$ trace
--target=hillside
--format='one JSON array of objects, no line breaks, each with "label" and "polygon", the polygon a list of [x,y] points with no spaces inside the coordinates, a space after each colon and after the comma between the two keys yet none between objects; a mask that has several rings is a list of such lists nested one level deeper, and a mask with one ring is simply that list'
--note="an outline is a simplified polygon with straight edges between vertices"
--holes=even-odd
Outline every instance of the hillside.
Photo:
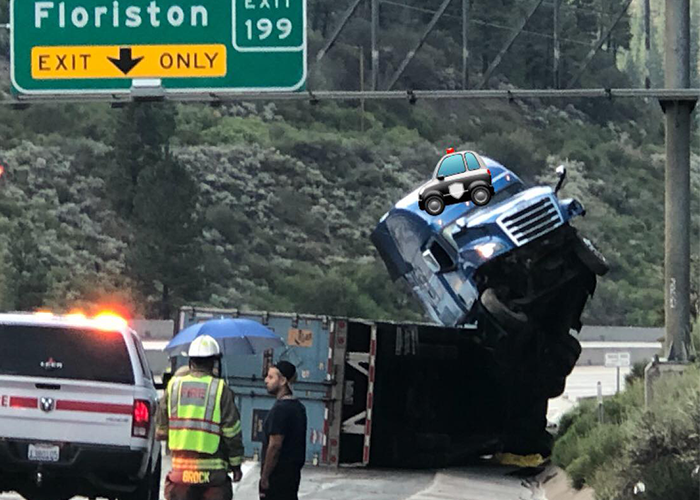
[{"label": "hillside", "polygon": [[[125,304],[130,314],[170,316],[181,303],[415,320],[423,315],[414,300],[390,281],[367,237],[380,217],[396,201],[428,176],[446,146],[473,148],[505,164],[530,182],[555,183],[554,168],[560,161],[569,165],[570,179],[562,194],[579,198],[588,209],[588,217],[576,223],[608,256],[613,268],[600,284],[584,315],[584,323],[661,326],[663,318],[663,226],[664,168],[663,117],[657,104],[638,101],[531,101],[406,102],[367,101],[363,127],[358,103],[238,103],[216,107],[201,105],[155,105],[115,110],[103,104],[33,106],[20,112],[0,105],[0,160],[8,169],[0,184],[0,309],[89,306],[106,302]],[[459,35],[448,30],[434,34],[402,83],[423,89],[430,83],[423,75],[437,74],[436,87],[454,86],[454,67],[442,62],[434,47]],[[315,83],[337,88],[357,80],[353,51],[342,44],[328,55]],[[590,74],[623,85],[633,72],[616,68],[613,55],[602,53]],[[309,2],[314,30],[310,43],[316,51],[325,26],[332,26],[323,2]],[[693,144],[693,236],[698,234],[700,159]],[[517,85],[543,85],[514,61],[503,61]],[[7,87],[6,60],[0,63],[0,85]],[[405,23],[421,23],[422,17],[406,14]],[[403,45],[392,30],[386,40]],[[498,76],[492,85],[506,85],[505,76]],[[347,37],[356,37],[360,19]],[[621,41],[620,53],[632,57]],[[694,270],[699,256],[693,248]],[[527,49],[517,45],[514,56]],[[489,51],[501,43],[492,39]]]}]

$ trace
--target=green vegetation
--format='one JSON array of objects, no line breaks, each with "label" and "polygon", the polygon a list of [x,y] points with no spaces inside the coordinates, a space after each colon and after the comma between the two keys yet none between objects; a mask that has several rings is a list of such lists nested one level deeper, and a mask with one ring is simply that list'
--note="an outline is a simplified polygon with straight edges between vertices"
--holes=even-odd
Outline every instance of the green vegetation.
[{"label": "green vegetation", "polygon": [[681,375],[674,375],[661,379],[655,387],[655,398],[650,408],[644,409],[644,395],[643,378],[635,378],[625,391],[604,401],[604,423],[598,423],[597,402],[590,400],[585,401],[561,419],[559,435],[551,457],[554,463],[566,470],[574,487],[590,486],[595,490],[597,500],[619,500],[633,498],[632,491],[635,484],[640,481],[646,485],[646,499],[691,499],[697,496],[697,479],[690,474],[698,462],[697,452],[700,446],[698,427],[700,420],[700,364],[696,364]]},{"label": "green vegetation", "polygon": [[[584,323],[659,326],[663,318],[663,197],[664,159],[662,115],[657,104],[638,101],[530,101],[366,102],[364,117],[357,102],[235,103],[214,107],[203,105],[141,106],[113,109],[103,104],[31,106],[23,111],[0,105],[0,161],[7,169],[0,181],[0,309],[88,306],[104,301],[123,303],[131,314],[168,317],[183,303],[328,313],[391,319],[421,319],[421,309],[408,292],[391,282],[368,237],[383,212],[427,177],[446,146],[471,147],[502,162],[529,182],[555,183],[554,168],[561,161],[569,166],[570,180],[562,194],[582,200],[589,214],[576,223],[607,255],[613,266],[585,311]],[[396,88],[459,88],[460,12],[453,4],[408,68]],[[548,87],[551,83],[551,39],[531,32],[549,33],[552,7],[546,3],[536,12],[491,80],[491,86]],[[639,86],[645,63],[639,13],[635,6],[616,28],[581,80],[581,85]],[[624,1],[568,0],[562,1],[563,81],[569,80],[601,28],[609,25]],[[526,8],[520,1],[472,1],[470,52],[472,86],[495,55]],[[406,6],[382,3],[382,44],[393,49],[381,53],[382,82],[387,80],[432,14],[440,0],[405,0]],[[310,77],[310,88],[358,89],[358,44],[369,54],[366,37],[368,6],[362,5],[339,41]],[[310,61],[339,19],[348,2],[309,0]],[[7,31],[0,29],[0,93],[9,88]],[[700,214],[700,156],[692,155],[693,214]],[[661,81],[661,44],[656,41],[651,52],[652,81]],[[8,0],[0,0],[0,24],[6,20]],[[693,277],[698,276],[700,257],[693,249]],[[663,16],[654,16],[655,37],[663,25]],[[693,301],[697,302],[699,283],[693,281]],[[699,219],[694,215],[692,231],[696,238]]]}]

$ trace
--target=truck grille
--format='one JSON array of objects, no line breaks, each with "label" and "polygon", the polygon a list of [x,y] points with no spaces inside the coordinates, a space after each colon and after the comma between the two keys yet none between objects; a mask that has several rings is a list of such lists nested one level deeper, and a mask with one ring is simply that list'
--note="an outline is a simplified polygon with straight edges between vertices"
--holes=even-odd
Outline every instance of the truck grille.
[{"label": "truck grille", "polygon": [[563,223],[561,216],[558,209],[552,200],[551,197],[547,196],[536,201],[525,208],[506,214],[499,220],[499,224],[509,237],[519,246],[523,245],[546,233],[554,229]]}]

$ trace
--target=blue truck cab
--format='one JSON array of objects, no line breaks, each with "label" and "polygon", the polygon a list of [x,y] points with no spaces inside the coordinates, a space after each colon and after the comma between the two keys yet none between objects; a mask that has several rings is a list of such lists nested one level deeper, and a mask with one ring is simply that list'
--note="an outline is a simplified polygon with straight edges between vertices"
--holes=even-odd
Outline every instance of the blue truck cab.
[{"label": "blue truck cab", "polygon": [[555,187],[545,186],[528,187],[516,174],[492,159],[482,156],[491,173],[494,196],[486,206],[478,206],[469,201],[447,206],[439,216],[431,216],[418,207],[420,187],[403,198],[382,216],[371,237],[393,280],[404,279],[431,319],[448,327],[475,322],[481,306],[499,322],[507,326],[525,325],[533,317],[544,314],[551,298],[572,286],[586,292],[570,303],[570,326],[580,330],[579,317],[587,298],[595,289],[595,274],[602,275],[607,271],[607,262],[588,239],[580,237],[569,221],[586,213],[582,204],[574,199],[558,199],[557,192],[564,182],[567,170],[562,166],[558,167],[559,181]]}]

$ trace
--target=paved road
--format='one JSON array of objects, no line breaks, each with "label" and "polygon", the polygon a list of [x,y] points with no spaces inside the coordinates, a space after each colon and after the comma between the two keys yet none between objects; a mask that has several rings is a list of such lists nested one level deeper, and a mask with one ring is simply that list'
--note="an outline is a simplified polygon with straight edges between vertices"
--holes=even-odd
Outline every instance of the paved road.
[{"label": "paved road", "polygon": [[[303,471],[299,500],[444,500],[449,499],[472,500],[534,500],[544,498],[540,488],[526,480],[510,475],[517,468],[484,464],[470,467],[427,471],[403,470],[369,470],[358,468],[331,469],[324,467],[307,466]],[[254,462],[246,462],[243,467],[244,479],[234,486],[234,500],[258,500],[257,487],[259,476],[259,464]],[[0,500],[23,500],[20,495],[13,493],[0,494]],[[165,457],[163,479],[171,458]]]},{"label": "paved road", "polygon": [[[509,474],[517,470],[513,467],[499,466],[485,463],[477,466],[428,471],[404,470],[373,470],[346,468],[336,470],[323,467],[308,466],[304,469],[299,498],[305,500],[444,500],[450,499],[473,500],[544,500],[544,494],[536,484]],[[604,395],[614,394],[616,389],[616,369],[597,366],[576,367],[567,380],[565,394],[550,401],[548,416],[549,421],[556,421],[582,397],[597,396],[597,382],[601,381]],[[234,487],[236,500],[257,500],[257,482],[259,478],[259,465],[254,462],[248,462],[243,465],[244,479]],[[8,493],[0,495],[0,500],[21,500],[20,495]],[[630,369],[621,369],[621,389],[624,388],[624,376]],[[164,475],[170,464],[168,456],[163,465]]]}]

